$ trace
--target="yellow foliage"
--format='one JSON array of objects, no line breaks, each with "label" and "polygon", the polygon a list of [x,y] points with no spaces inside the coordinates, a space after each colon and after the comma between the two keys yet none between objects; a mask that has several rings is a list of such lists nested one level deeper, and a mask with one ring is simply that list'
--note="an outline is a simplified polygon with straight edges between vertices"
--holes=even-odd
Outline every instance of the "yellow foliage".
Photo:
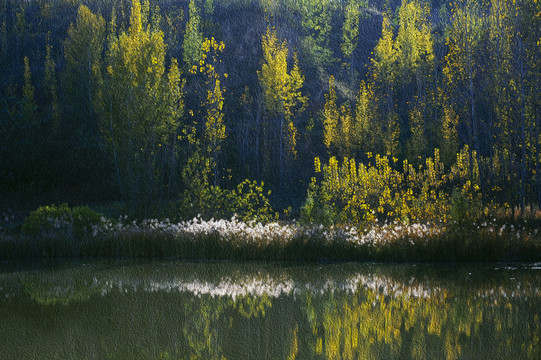
[{"label": "yellow foliage", "polygon": [[[451,216],[451,190],[456,189],[465,196],[470,205],[479,203],[480,197],[478,182],[478,166],[476,162],[470,166],[470,157],[475,160],[475,153],[471,154],[466,146],[457,156],[456,164],[446,171],[440,157],[439,149],[435,149],[433,157],[425,159],[425,163],[417,168],[405,161],[399,169],[397,159],[390,159],[386,156],[375,155],[375,163],[357,164],[354,159],[344,158],[341,165],[335,157],[330,158],[328,164],[324,165],[319,182],[313,178],[310,195],[323,207],[333,208],[334,222],[367,224],[378,218],[391,221],[445,223],[449,221]],[[320,162],[317,157],[314,161],[317,175]]]}]

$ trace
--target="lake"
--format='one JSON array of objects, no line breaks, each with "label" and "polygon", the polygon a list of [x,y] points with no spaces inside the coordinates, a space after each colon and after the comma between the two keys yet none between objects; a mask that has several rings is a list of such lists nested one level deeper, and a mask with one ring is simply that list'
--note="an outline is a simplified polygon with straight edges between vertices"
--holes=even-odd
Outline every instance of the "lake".
[{"label": "lake", "polygon": [[79,260],[51,263],[0,263],[0,346],[2,359],[427,359],[541,359],[541,264],[478,264],[450,265],[330,263],[304,264],[248,262],[122,261]]}]

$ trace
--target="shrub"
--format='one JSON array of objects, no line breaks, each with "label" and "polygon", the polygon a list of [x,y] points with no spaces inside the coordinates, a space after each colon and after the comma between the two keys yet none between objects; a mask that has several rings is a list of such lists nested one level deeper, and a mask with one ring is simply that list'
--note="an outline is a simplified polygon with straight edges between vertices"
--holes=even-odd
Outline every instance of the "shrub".
[{"label": "shrub", "polygon": [[315,183],[315,178],[313,178],[309,189],[307,198],[305,202],[301,207],[300,222],[303,224],[320,224],[326,226],[328,226],[334,223],[334,217],[333,208],[323,200],[317,196],[317,186]]},{"label": "shrub", "polygon": [[22,229],[23,233],[32,236],[59,234],[60,233],[71,235],[80,236],[87,233],[90,233],[92,225],[99,225],[102,221],[102,214],[96,212],[85,206],[79,206],[71,208],[65,203],[58,206],[53,205],[47,206],[43,206],[31,212],[29,216],[24,219]]},{"label": "shrub", "polygon": [[235,214],[241,221],[252,221],[267,222],[273,220],[274,216],[268,197],[270,190],[265,194],[263,181],[260,185],[255,181],[251,181],[247,179],[237,185],[236,189],[224,189],[218,186],[208,186],[197,192],[186,191],[183,196],[180,211],[182,217],[193,217],[199,215],[206,219],[215,218],[230,218]]},{"label": "shrub", "polygon": [[[331,157],[321,171],[319,158],[315,160],[316,175],[313,179],[308,191],[307,199],[301,210],[301,220],[306,222],[331,223],[337,224],[354,223],[364,227],[380,220],[387,222],[399,221],[404,224],[413,223],[446,223],[451,215],[460,220],[480,210],[480,193],[478,183],[478,167],[476,163],[470,164],[470,150],[466,146],[457,156],[457,161],[450,169],[445,170],[439,154],[439,150],[435,149],[433,157],[426,158],[424,164],[416,167],[406,161],[400,164],[397,159],[377,155],[366,164],[362,163],[357,164],[355,159],[344,158],[341,164],[335,157]],[[458,192],[453,198],[454,203],[450,202],[449,191],[454,189]],[[474,152],[471,157],[475,159]]]}]

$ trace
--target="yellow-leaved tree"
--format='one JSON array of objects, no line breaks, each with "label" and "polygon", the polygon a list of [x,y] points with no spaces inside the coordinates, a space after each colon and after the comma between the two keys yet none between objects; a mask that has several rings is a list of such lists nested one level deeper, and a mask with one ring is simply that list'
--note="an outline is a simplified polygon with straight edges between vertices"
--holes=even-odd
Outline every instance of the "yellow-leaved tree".
[{"label": "yellow-leaved tree", "polygon": [[394,98],[394,92],[396,76],[396,60],[397,54],[394,45],[394,38],[391,20],[388,14],[384,14],[382,25],[382,34],[374,50],[374,56],[371,69],[372,76],[371,80],[374,85],[374,99],[380,126],[382,128],[384,149],[387,155],[397,155],[399,151],[399,141],[400,131]]},{"label": "yellow-leaved tree", "polygon": [[263,140],[264,154],[268,171],[277,166],[279,170],[279,181],[284,182],[287,161],[296,157],[297,128],[295,124],[296,117],[304,110],[307,99],[301,92],[305,77],[301,74],[296,54],[293,55],[293,67],[289,71],[288,66],[289,49],[286,42],[278,39],[275,29],[268,28],[262,38],[263,58],[262,66],[258,74],[263,94],[263,100],[266,117],[263,127]]},{"label": "yellow-leaved tree", "polygon": [[183,110],[182,89],[177,61],[173,58],[167,75],[165,71],[165,62],[166,46],[163,33],[150,24],[143,16],[139,0],[133,0],[130,18],[129,28],[117,36],[112,34],[109,39],[104,96],[105,101],[102,107],[101,131],[116,168],[118,184],[122,199],[136,204],[138,209],[144,211],[160,192],[163,180],[166,159],[171,159],[167,155],[180,123],[179,119]]},{"label": "yellow-leaved tree", "polygon": [[[458,119],[467,126],[467,138],[462,140],[473,145],[470,154],[469,164],[474,165],[473,157],[475,152],[477,162],[481,164],[480,154],[479,127],[479,118],[476,100],[476,96],[479,91],[478,87],[482,69],[478,66],[480,51],[484,46],[482,42],[484,27],[484,20],[480,13],[480,6],[476,1],[468,0],[458,0],[453,3],[452,12],[452,25],[446,39],[449,50],[445,58],[443,70],[445,91],[446,91],[443,118],[443,127],[447,141],[452,141],[443,148],[456,150],[456,139],[455,130]],[[484,172],[480,169],[480,184],[483,185],[482,176]],[[470,174],[475,173],[470,168]],[[447,158],[452,154],[446,154]]]},{"label": "yellow-leaved tree", "polygon": [[203,40],[201,57],[198,64],[195,65],[190,69],[190,73],[203,75],[205,91],[204,91],[205,97],[202,102],[205,112],[204,144],[195,151],[202,151],[202,156],[209,159],[205,165],[208,165],[208,171],[203,173],[213,172],[214,182],[214,186],[218,186],[218,165],[222,142],[226,137],[226,127],[224,121],[224,112],[223,110],[225,89],[222,84],[222,76],[227,78],[227,74],[220,74],[216,67],[219,65],[219,54],[223,52],[225,46],[223,42],[219,42],[212,38]]}]

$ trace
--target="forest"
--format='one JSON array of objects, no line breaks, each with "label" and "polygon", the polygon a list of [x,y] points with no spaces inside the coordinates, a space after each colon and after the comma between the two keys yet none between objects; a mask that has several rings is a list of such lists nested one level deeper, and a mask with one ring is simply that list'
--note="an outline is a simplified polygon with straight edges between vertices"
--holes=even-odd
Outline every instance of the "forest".
[{"label": "forest", "polygon": [[298,218],[317,223],[361,223],[382,220],[459,222],[476,212],[487,215],[494,209],[539,209],[541,196],[541,3],[536,0],[386,0],[0,0],[0,193],[5,205],[27,201],[35,206],[55,203],[86,204],[115,202],[135,217],[168,216],[177,218],[230,216],[233,212],[248,218]]}]

